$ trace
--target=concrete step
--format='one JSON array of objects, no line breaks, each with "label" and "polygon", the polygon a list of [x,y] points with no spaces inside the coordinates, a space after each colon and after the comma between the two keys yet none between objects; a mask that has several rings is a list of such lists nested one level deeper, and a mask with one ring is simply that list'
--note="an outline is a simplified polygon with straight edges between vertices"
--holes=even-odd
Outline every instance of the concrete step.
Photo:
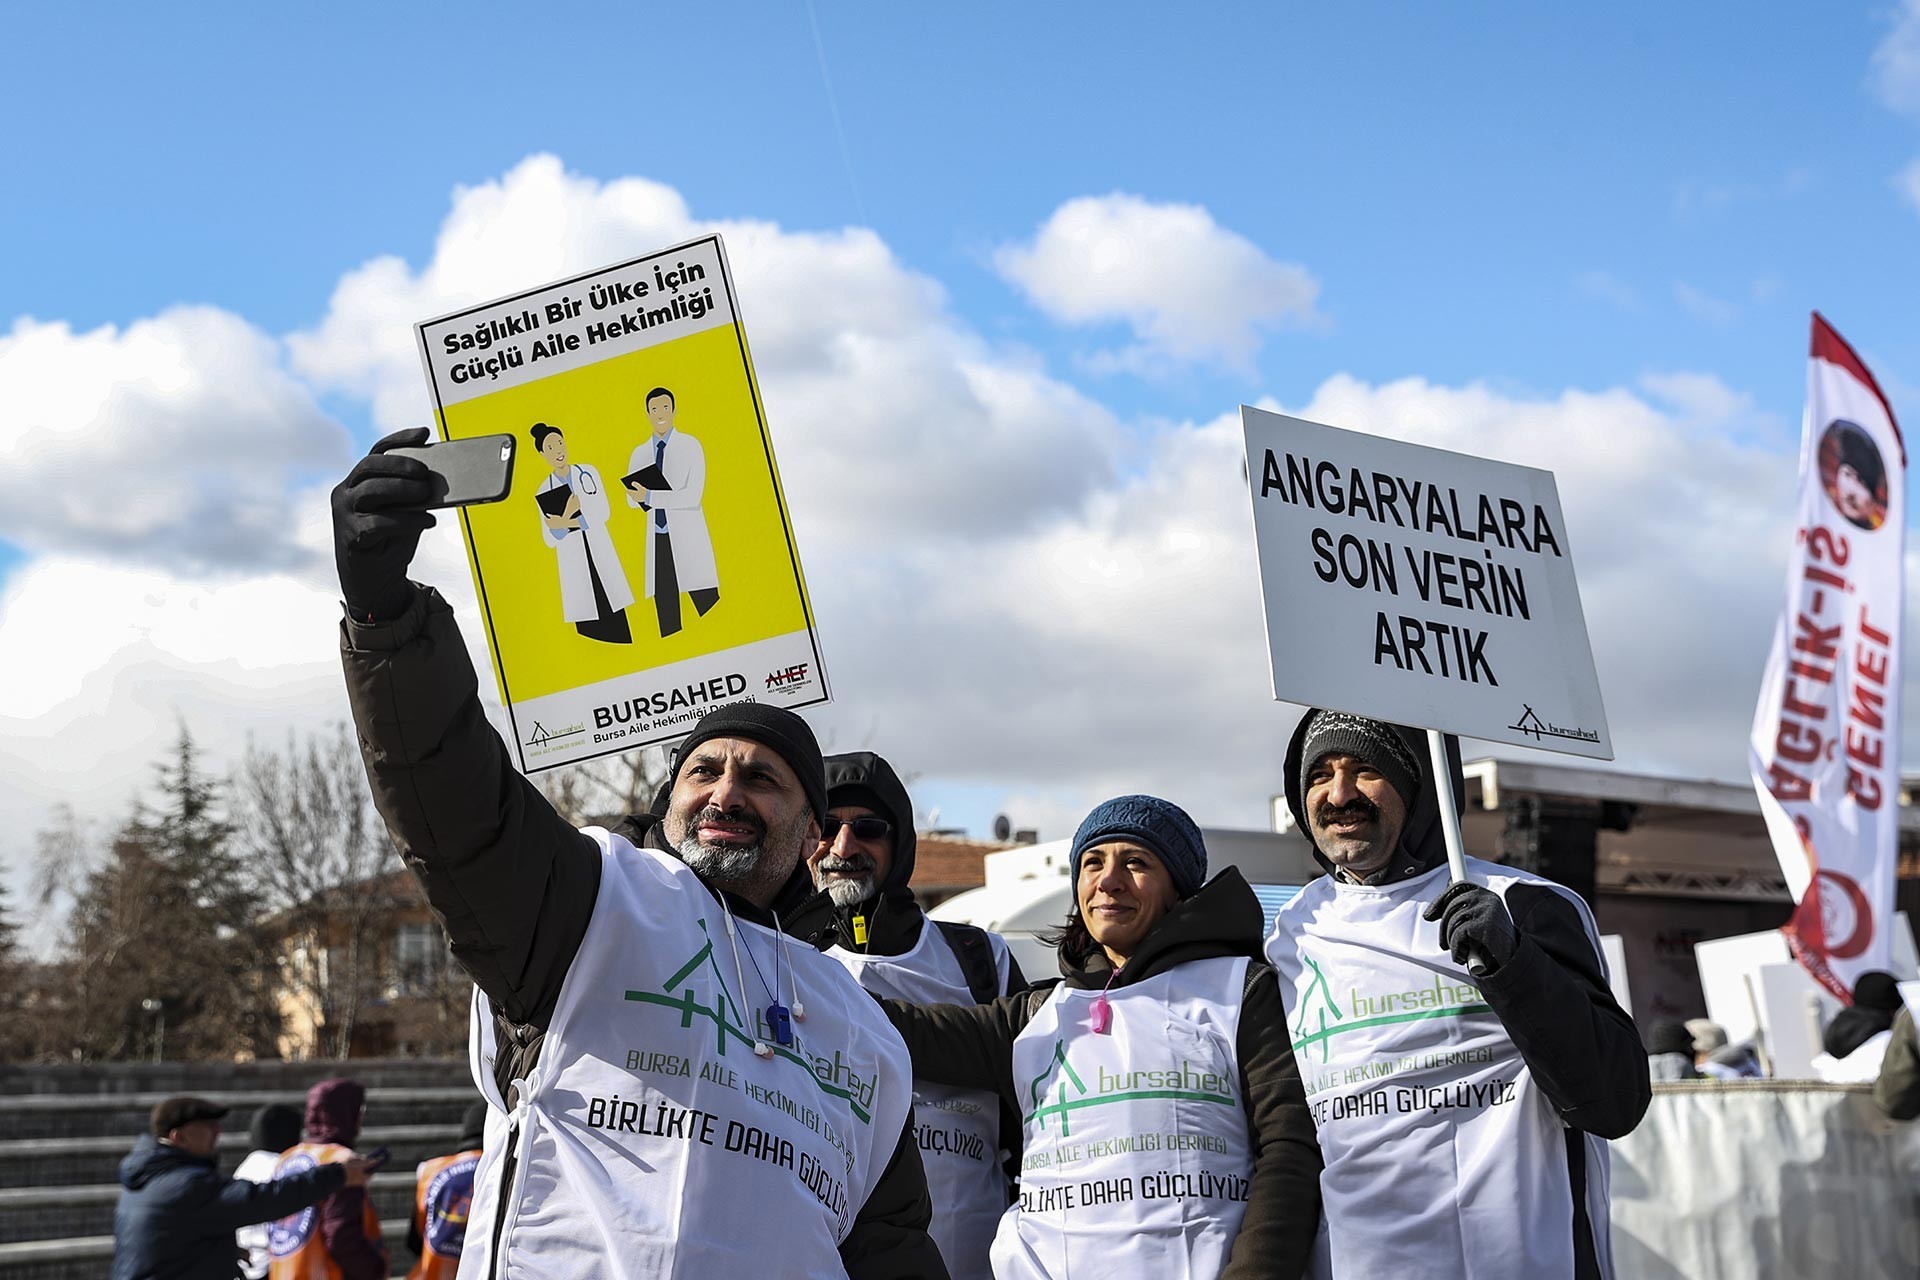
[{"label": "concrete step", "polygon": [[[0,1141],[37,1138],[123,1136],[131,1144],[132,1136],[146,1131],[152,1107],[174,1093],[166,1091],[99,1095],[44,1094],[0,1096]],[[463,1069],[438,1087],[370,1088],[364,1124],[369,1127],[458,1123],[461,1113],[478,1097]],[[303,1093],[209,1090],[200,1095],[235,1109],[227,1121],[234,1130],[244,1129],[256,1108],[272,1103],[303,1104]]]},{"label": "concrete step", "polygon": [[[63,1187],[25,1187],[0,1189],[0,1244],[112,1234],[114,1210],[123,1189],[116,1184]],[[404,1218],[411,1211],[415,1175],[411,1168],[374,1174],[371,1185],[373,1203],[381,1218]]]},{"label": "concrete step", "polygon": [[46,1094],[164,1094],[277,1091],[303,1095],[308,1087],[323,1079],[350,1075],[369,1087],[430,1087],[452,1078],[465,1078],[469,1070],[465,1059],[355,1059],[234,1063],[173,1062],[97,1063],[66,1065],[0,1065],[0,1096]]},{"label": "concrete step", "polygon": [[[99,1184],[117,1181],[119,1164],[131,1149],[134,1139],[124,1135],[75,1138],[67,1137],[20,1139],[0,1142],[0,1188]],[[354,1145],[360,1151],[370,1151],[386,1145],[393,1153],[391,1168],[412,1168],[425,1159],[451,1152],[459,1135],[458,1123],[372,1127],[364,1129]],[[223,1170],[230,1175],[252,1147],[246,1131],[223,1131],[219,1158]]]},{"label": "concrete step", "polygon": [[[108,1273],[114,1251],[114,1240],[111,1234],[0,1244],[0,1280],[97,1280]],[[382,1231],[386,1241],[394,1275],[403,1275],[412,1258],[406,1249],[408,1218],[382,1220]]]}]

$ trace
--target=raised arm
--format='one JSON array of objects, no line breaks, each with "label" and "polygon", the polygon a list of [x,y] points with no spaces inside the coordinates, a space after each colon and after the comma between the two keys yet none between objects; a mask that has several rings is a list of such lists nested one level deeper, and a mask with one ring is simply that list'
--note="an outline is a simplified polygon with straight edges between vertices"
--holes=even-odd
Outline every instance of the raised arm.
[{"label": "raised arm", "polygon": [[333,493],[336,556],[348,617],[342,628],[342,657],[349,698],[375,802],[407,865],[417,875],[451,939],[453,953],[499,1012],[514,1023],[544,1027],[586,927],[598,888],[601,861],[594,842],[571,827],[512,765],[507,749],[483,715],[475,672],[449,606],[435,591],[409,583],[404,576],[421,531],[431,523],[425,467],[416,460],[384,456],[386,448],[424,442],[424,429],[388,436]]}]

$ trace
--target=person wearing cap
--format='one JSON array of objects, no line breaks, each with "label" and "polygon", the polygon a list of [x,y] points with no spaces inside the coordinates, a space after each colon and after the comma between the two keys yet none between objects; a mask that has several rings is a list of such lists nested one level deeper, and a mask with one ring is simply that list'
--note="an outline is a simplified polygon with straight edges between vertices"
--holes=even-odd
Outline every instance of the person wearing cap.
[{"label": "person wearing cap", "polygon": [[478,1275],[836,1275],[862,1280],[947,1274],[929,1235],[927,1187],[911,1124],[911,1073],[905,1048],[872,998],[820,949],[832,941],[832,898],[814,889],[803,860],[817,845],[828,802],[821,754],[810,727],[791,711],[746,701],[708,711],[676,750],[664,812],[632,815],[610,829],[574,829],[514,767],[507,748],[487,722],[466,647],[444,599],[405,577],[432,495],[424,464],[386,451],[426,439],[421,429],[386,437],[333,492],[336,561],[344,600],[343,667],[373,795],[394,839],[448,933],[454,957],[474,980],[472,1071],[490,1110],[461,1267]]},{"label": "person wearing cap", "polygon": [[[1026,982],[1000,936],[964,923],[927,921],[910,888],[916,849],[912,804],[896,772],[885,759],[868,751],[827,756],[828,814],[809,864],[816,885],[833,899],[835,944],[828,950],[871,994],[922,1003],[984,1003],[1026,988]],[[914,1080],[915,1127],[933,1206],[931,1233],[954,1280],[983,1280],[990,1275],[988,1252],[999,1219],[1011,1201],[1014,1171],[1005,1166],[1019,1149],[1019,1116],[989,1090],[960,1088]]]},{"label": "person wearing cap", "polygon": [[[318,1206],[276,1220],[269,1230],[270,1280],[385,1280],[389,1273],[389,1262],[379,1219],[369,1196],[363,1188],[345,1188],[325,1198]],[[277,1177],[358,1158],[351,1145],[357,1140],[365,1110],[365,1087],[350,1078],[333,1078],[318,1082],[307,1091],[303,1139],[282,1154],[275,1171]]]},{"label": "person wearing cap", "polygon": [[408,1274],[408,1280],[454,1280],[463,1250],[475,1179],[482,1154],[487,1108],[485,1102],[475,1102],[466,1109],[454,1152],[422,1162],[416,1169],[414,1207],[408,1230],[408,1245],[417,1260]]},{"label": "person wearing cap", "polygon": [[355,1160],[263,1182],[232,1179],[219,1172],[217,1152],[222,1121],[230,1109],[202,1098],[185,1096],[165,1099],[151,1110],[149,1129],[120,1165],[121,1195],[114,1214],[112,1280],[232,1280],[244,1255],[235,1244],[236,1230],[300,1210],[347,1186],[365,1187],[371,1166]]},{"label": "person wearing cap", "polygon": [[1701,1077],[1720,1080],[1759,1078],[1764,1075],[1753,1045],[1747,1042],[1730,1044],[1726,1029],[1710,1018],[1687,1019],[1684,1024],[1689,1038],[1695,1066]]},{"label": "person wearing cap", "polygon": [[[284,1103],[272,1103],[258,1109],[252,1118],[249,1131],[253,1148],[234,1171],[235,1179],[259,1183],[271,1181],[283,1153],[301,1140],[302,1114],[298,1108]],[[268,1226],[263,1222],[245,1227],[237,1233],[236,1242],[247,1255],[240,1268],[247,1280],[265,1280],[270,1263]]]},{"label": "person wearing cap", "polygon": [[[1314,1275],[1457,1275],[1482,1280],[1612,1276],[1606,1140],[1631,1132],[1651,1101],[1648,1060],[1631,1018],[1612,996],[1591,912],[1575,893],[1541,877],[1467,857],[1468,882],[1449,885],[1443,826],[1424,731],[1316,708],[1301,719],[1286,753],[1284,782],[1289,809],[1325,871],[1279,911],[1265,951],[1276,971],[1327,1166],[1322,1181],[1327,1235],[1316,1250]],[[1445,744],[1456,800],[1464,794],[1456,740]]]},{"label": "person wearing cap", "polygon": [[990,1251],[995,1280],[1052,1280],[1093,1275],[1209,1280],[1301,1276],[1316,1234],[1321,1161],[1273,975],[1258,958],[1264,913],[1235,867],[1208,878],[1202,834],[1183,810],[1162,798],[1133,794],[1103,802],[1079,826],[1070,851],[1074,902],[1057,942],[1061,980],[982,1005],[884,1004],[908,1043],[919,1078],[964,1087],[994,1089],[1024,1116],[1024,1149],[1019,1197],[1001,1219]]}]

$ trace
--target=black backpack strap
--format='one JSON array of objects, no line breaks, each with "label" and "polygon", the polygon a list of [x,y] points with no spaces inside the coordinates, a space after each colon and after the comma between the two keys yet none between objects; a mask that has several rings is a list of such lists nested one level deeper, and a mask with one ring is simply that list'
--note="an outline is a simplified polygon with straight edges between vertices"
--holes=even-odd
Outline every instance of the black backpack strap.
[{"label": "black backpack strap", "polygon": [[989,1003],[1001,995],[999,973],[988,934],[977,926],[956,922],[942,920],[934,922],[958,961],[975,1004]]}]

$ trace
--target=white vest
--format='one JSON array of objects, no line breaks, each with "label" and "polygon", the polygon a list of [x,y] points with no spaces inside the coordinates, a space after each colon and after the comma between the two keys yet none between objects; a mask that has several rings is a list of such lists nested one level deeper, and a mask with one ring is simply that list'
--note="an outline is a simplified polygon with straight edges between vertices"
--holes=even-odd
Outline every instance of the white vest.
[{"label": "white vest", "polygon": [[[1357,885],[1320,877],[1282,908],[1265,949],[1279,979],[1296,1057],[1323,1151],[1323,1237],[1311,1273],[1317,1277],[1461,1276],[1479,1280],[1533,1280],[1574,1275],[1574,1228],[1565,1127],[1476,984],[1439,946],[1438,925],[1421,914],[1448,884],[1445,866],[1389,885]],[[1602,1273],[1609,1275],[1607,1149],[1601,1138],[1582,1135],[1587,1207]],[[1586,905],[1558,885],[1504,866],[1468,858],[1471,881],[1501,894],[1520,883],[1546,886],[1572,899],[1599,955],[1597,939]]]},{"label": "white vest", "polygon": [[1015,1041],[1012,1072],[1026,1126],[1020,1199],[1003,1217],[991,1252],[996,1280],[1064,1280],[1085,1277],[1211,1280],[1225,1267],[1245,1209],[1254,1164],[1236,1049],[1247,962],[1243,956],[1191,961],[1108,993],[1112,1019],[1107,1035],[1090,1031],[1090,1010],[1099,992],[1058,986]]},{"label": "white vest", "polygon": [[[683,862],[588,828],[604,855],[594,913],[566,978],[535,1068],[518,1089],[519,1103],[509,1114],[494,1080],[495,1047],[487,1001],[476,991],[470,1039],[473,1075],[490,1108],[460,1277],[704,1279],[725,1276],[843,1276],[837,1249],[893,1153],[910,1106],[910,1067],[904,1044],[874,1002],[836,963],[805,944],[737,919],[738,970],[723,908]],[[792,981],[806,1016],[793,1024],[794,1044],[765,1059],[753,1053],[756,1036],[771,1043],[763,1012],[771,1000],[760,975],[790,1004]],[[518,1153],[510,1189],[498,1185],[510,1136]],[[503,1214],[502,1266],[491,1271],[496,1216]]]},{"label": "white vest", "polygon": [[[1006,1182],[1000,1159],[999,1100],[992,1091],[957,1088],[916,1079],[913,1083],[915,1128],[933,1207],[930,1232],[954,1280],[986,1280],[990,1275],[989,1250],[999,1221],[1007,1206]],[[825,953],[845,965],[864,989],[878,996],[920,1004],[974,1004],[974,999],[959,961],[935,922],[926,920],[912,949],[898,955],[867,955],[836,946]],[[1001,992],[1005,990],[1009,969],[1005,944],[997,935],[989,934]]]}]

